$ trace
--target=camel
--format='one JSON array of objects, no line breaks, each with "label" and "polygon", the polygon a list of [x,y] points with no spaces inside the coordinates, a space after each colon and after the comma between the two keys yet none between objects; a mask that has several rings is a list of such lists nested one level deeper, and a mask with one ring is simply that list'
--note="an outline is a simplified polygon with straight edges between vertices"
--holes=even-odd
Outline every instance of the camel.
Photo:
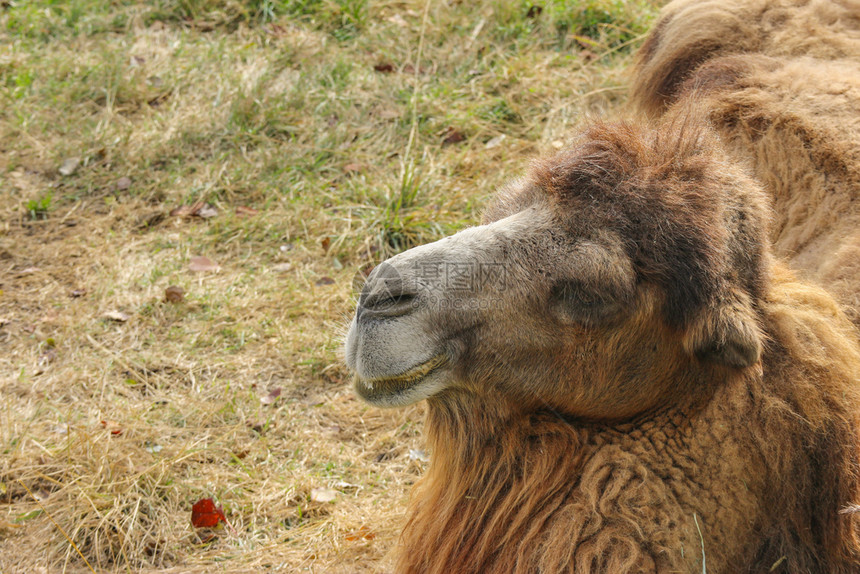
[{"label": "camel", "polygon": [[839,2],[764,0],[742,3],[738,1],[684,0],[668,3],[653,31],[641,49],[634,73],[632,100],[644,112],[658,115],[687,99],[697,101],[719,133],[733,160],[750,166],[771,197],[776,215],[772,237],[776,255],[787,258],[792,268],[831,291],[855,323],[860,327],[860,2],[849,0]]},{"label": "camel", "polygon": [[370,404],[390,408],[427,400],[425,431],[432,463],[414,491],[399,546],[397,572],[430,574],[692,572],[860,573],[860,384],[860,344],[853,324],[825,290],[799,280],[773,253],[767,235],[770,216],[766,192],[730,155],[696,106],[686,102],[653,123],[598,123],[585,129],[571,146],[535,164],[527,174],[501,191],[480,225],[397,255],[377,267],[367,278],[343,349],[358,395]]}]

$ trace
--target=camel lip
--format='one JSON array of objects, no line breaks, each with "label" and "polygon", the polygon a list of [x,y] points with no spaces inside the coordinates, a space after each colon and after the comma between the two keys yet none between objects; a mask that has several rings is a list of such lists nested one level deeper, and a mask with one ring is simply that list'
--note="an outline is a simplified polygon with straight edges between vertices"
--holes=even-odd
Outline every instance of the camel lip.
[{"label": "camel lip", "polygon": [[375,404],[396,406],[414,401],[407,399],[406,395],[425,379],[442,368],[449,362],[446,354],[439,354],[397,375],[386,377],[381,377],[369,379],[363,378],[356,374],[354,378],[354,387],[361,398],[370,403]]}]

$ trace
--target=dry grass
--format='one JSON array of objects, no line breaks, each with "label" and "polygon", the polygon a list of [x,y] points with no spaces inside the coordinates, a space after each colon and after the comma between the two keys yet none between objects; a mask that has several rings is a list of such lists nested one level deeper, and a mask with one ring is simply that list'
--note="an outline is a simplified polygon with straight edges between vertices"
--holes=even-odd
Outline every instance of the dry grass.
[{"label": "dry grass", "polygon": [[[385,571],[411,484],[422,474],[421,408],[385,412],[364,406],[353,396],[338,357],[341,333],[353,307],[355,274],[386,255],[471,224],[488,195],[538,153],[552,149],[585,114],[614,112],[622,102],[630,53],[655,10],[648,1],[612,1],[523,3],[324,0],[67,1],[0,2],[0,368],[0,572],[89,572],[88,562],[96,572]],[[190,505],[204,496],[218,500],[232,526],[210,540],[190,525]],[[170,216],[170,210],[201,201],[218,209],[212,218]],[[220,263],[217,271],[191,272],[189,259],[200,254]],[[314,502],[310,492],[321,487],[339,492],[333,502]],[[164,301],[165,287],[183,287],[183,302]],[[271,405],[260,399],[278,388],[282,393]]]}]

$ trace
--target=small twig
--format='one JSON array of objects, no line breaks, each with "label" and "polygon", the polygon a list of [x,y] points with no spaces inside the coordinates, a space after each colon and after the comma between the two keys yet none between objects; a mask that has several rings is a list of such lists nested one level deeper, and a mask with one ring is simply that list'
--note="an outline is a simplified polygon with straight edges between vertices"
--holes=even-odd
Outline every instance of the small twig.
[{"label": "small twig", "polygon": [[69,543],[83,560],[91,572],[95,574],[95,571],[86,558],[71,538],[66,533],[63,529],[55,520],[39,500],[26,485],[22,480],[18,479],[18,481],[28,493],[36,502],[42,510],[48,517],[51,521],[63,535]]},{"label": "small twig", "polygon": [[590,62],[586,63],[583,67],[587,67],[599,61],[603,58],[619,51],[634,43],[643,39],[651,32],[646,32],[634,37],[627,41],[622,43],[599,54]]},{"label": "small twig", "polygon": [[601,88],[595,89],[580,95],[577,98],[581,100],[594,95],[606,92],[626,90],[626,86],[608,86]]},{"label": "small twig", "polygon": [[698,523],[696,513],[693,514],[695,524],[699,535],[701,545],[702,555],[702,574],[706,574],[706,562],[704,541],[701,530]]},{"label": "small twig", "polygon": [[86,333],[86,337],[93,346],[112,357],[118,364],[139,377],[144,384],[149,384],[150,376],[145,367],[136,365],[125,359],[118,353],[113,351],[97,341],[90,335]]},{"label": "small twig", "polygon": [[83,201],[78,201],[66,214],[59,222],[59,226],[60,225],[64,224],[71,215],[81,206],[82,202]]},{"label": "small twig", "polygon": [[486,23],[486,18],[482,18],[475,27],[471,33],[469,39],[467,40],[466,47],[467,49],[471,47],[481,32]]}]

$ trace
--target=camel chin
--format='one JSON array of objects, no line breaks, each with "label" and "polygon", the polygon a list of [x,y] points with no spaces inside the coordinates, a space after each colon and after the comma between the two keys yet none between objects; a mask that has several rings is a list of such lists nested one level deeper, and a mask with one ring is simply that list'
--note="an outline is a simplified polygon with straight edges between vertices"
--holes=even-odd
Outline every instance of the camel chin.
[{"label": "camel chin", "polygon": [[354,380],[354,387],[358,395],[368,403],[381,407],[400,407],[409,405],[437,394],[445,388],[449,375],[447,367],[448,359],[444,354],[440,354],[401,373],[390,376],[384,376],[372,378],[365,378],[356,373]]}]

